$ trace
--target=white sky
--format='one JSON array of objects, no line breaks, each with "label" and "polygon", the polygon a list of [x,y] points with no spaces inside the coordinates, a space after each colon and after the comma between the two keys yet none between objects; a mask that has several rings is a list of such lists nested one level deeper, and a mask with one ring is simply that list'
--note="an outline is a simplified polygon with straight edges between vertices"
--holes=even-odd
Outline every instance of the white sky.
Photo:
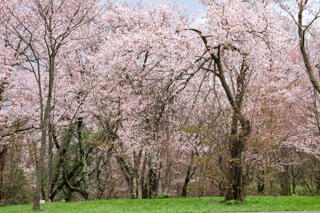
[{"label": "white sky", "polygon": [[[185,8],[187,12],[188,15],[194,15],[196,16],[195,25],[203,21],[202,17],[205,15],[205,8],[197,1],[199,0],[177,0],[173,1],[167,0],[144,0],[144,2],[148,2],[156,4],[163,3],[172,2],[172,3],[176,2],[181,8]],[[140,0],[127,0],[128,3],[131,3],[134,4],[142,1]]]}]

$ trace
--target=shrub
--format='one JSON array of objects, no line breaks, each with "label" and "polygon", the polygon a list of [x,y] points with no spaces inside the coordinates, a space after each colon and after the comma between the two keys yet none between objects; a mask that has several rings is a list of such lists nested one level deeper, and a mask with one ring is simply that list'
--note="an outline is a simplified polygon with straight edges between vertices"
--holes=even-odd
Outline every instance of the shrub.
[{"label": "shrub", "polygon": [[170,194],[169,194],[164,193],[160,194],[156,197],[160,199],[169,198],[171,197]]}]

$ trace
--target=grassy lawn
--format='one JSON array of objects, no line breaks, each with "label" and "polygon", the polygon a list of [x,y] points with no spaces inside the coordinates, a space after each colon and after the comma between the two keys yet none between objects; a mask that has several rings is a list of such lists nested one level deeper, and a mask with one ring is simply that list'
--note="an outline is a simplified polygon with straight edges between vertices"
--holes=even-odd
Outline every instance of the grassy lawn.
[{"label": "grassy lawn", "polygon": [[[308,210],[312,211],[316,210],[320,210],[320,196],[285,196],[281,197],[261,196],[248,196],[244,202],[238,205],[222,203],[223,198],[219,197],[191,198],[185,199],[181,198],[177,199],[161,199],[139,200],[126,200],[122,199],[116,200],[105,200],[71,203],[59,202],[47,204],[42,204],[41,207],[44,211],[40,212],[47,213],[117,213],[186,213],[206,213],[218,211],[218,212],[243,211],[299,211]],[[16,206],[0,207],[0,213],[31,213],[31,205],[20,205]]]}]

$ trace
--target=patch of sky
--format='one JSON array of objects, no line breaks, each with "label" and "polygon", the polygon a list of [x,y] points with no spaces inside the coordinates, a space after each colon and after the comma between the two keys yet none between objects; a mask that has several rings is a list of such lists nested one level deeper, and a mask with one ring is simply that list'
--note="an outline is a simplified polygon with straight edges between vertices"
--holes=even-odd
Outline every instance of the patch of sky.
[{"label": "patch of sky", "polygon": [[205,7],[201,4],[200,4],[198,0],[178,0],[174,1],[164,0],[143,0],[145,1],[139,0],[128,0],[126,1],[130,4],[138,4],[142,2],[153,3],[151,4],[169,3],[174,5],[176,4],[180,6],[178,7],[185,9],[187,15],[194,17],[193,25],[196,26],[204,22],[205,18],[204,19],[205,13]]}]

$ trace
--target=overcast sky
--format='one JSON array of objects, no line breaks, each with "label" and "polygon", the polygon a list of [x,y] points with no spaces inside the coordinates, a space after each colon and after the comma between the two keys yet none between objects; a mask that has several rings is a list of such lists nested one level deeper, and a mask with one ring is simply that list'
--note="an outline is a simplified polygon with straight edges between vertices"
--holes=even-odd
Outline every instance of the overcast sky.
[{"label": "overcast sky", "polygon": [[[199,0],[176,0],[176,1],[182,8],[186,8],[189,15],[197,15],[197,19],[196,22],[201,22],[201,17],[203,17],[205,13],[205,9],[204,8],[198,1]],[[145,2],[149,2],[153,3],[158,4],[162,2],[166,3],[167,2],[172,2],[174,1],[164,0],[144,0]],[[140,0],[127,0],[127,2],[135,4],[135,3],[140,2],[142,1]]]}]

